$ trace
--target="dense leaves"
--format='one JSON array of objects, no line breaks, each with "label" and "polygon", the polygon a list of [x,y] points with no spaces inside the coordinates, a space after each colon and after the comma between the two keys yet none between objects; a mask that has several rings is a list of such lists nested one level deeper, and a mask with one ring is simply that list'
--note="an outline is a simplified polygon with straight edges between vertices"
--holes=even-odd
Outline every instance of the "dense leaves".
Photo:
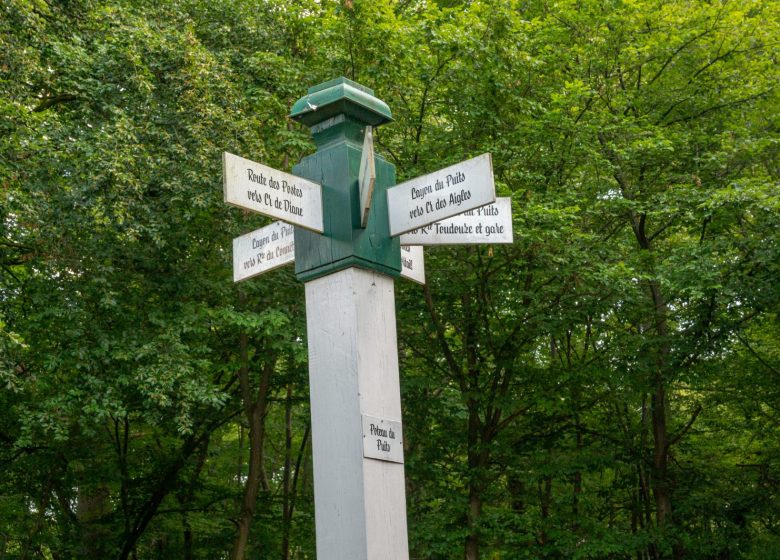
[{"label": "dense leaves", "polygon": [[170,2],[10,0],[0,3],[0,518],[0,558],[311,558],[315,557],[303,292],[288,269],[235,285],[231,281],[230,239],[267,222],[222,204],[221,151],[230,151],[285,170],[314,149],[307,130],[285,119],[290,107],[311,85],[343,75],[369,86],[392,108],[395,122],[376,130],[378,150],[396,165],[399,181],[489,151],[500,195],[513,196],[514,245],[426,249],[427,286],[396,283],[411,552],[416,559],[483,558],[775,558],[780,547],[780,392],[780,253],[779,3],[772,1],[741,2],[451,1]]}]

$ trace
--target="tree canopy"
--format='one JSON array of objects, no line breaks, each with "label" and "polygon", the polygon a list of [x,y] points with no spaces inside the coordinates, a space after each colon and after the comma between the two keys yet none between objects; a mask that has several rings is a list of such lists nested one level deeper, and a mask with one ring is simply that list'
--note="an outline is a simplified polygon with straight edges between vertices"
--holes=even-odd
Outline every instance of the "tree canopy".
[{"label": "tree canopy", "polygon": [[780,559],[780,68],[780,4],[775,0],[697,2],[642,0],[321,0],[283,1],[4,0],[0,13],[0,559],[315,558],[304,290],[288,267],[242,283],[232,283],[231,239],[269,222],[222,202],[221,153],[229,151],[285,171],[314,149],[308,129],[287,119],[290,107],[311,86],[342,75],[368,86],[391,107],[395,121],[375,130],[376,149],[396,166],[399,181],[490,151],[499,195],[513,197],[514,245],[426,249],[426,286],[396,281],[410,549],[415,559]]}]

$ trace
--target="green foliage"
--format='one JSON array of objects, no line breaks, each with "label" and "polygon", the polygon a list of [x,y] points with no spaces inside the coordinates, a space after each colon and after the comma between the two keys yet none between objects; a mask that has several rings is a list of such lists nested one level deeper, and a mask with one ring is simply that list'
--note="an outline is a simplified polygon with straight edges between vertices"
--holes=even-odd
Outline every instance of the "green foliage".
[{"label": "green foliage", "polygon": [[[263,459],[268,488],[259,494],[248,557],[314,558],[314,540],[303,292],[287,269],[235,286],[230,281],[230,240],[267,222],[223,205],[220,152],[228,150],[285,170],[314,149],[308,131],[285,118],[291,105],[310,86],[343,74],[370,87],[391,107],[396,121],[377,130],[377,149],[397,166],[399,181],[486,152],[492,153],[498,194],[513,197],[514,245],[426,250],[427,287],[397,283],[411,556],[422,559],[481,558],[769,558],[778,548],[780,313],[778,47],[780,5],[772,1],[729,3],[565,0],[561,2],[336,0],[294,2],[55,2],[8,0],[0,4],[0,466],[0,558],[216,558],[228,554],[247,472],[248,434],[236,374],[244,364],[254,385],[272,364]],[[286,526],[283,510],[296,492],[293,520]],[[665,443],[654,432],[663,409]],[[666,499],[671,517],[659,519]]]}]

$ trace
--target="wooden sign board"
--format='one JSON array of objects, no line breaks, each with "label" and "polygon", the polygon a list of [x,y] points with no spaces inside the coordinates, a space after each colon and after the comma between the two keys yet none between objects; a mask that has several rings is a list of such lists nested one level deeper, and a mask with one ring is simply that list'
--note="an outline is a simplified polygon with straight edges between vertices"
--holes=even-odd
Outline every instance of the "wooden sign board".
[{"label": "wooden sign board", "polygon": [[278,221],[269,225],[234,239],[233,244],[233,272],[234,282],[245,280],[294,261],[294,226]]},{"label": "wooden sign board", "polygon": [[420,284],[425,284],[425,272],[423,247],[416,245],[409,246],[401,245],[401,260],[402,266],[400,276]]},{"label": "wooden sign board", "polygon": [[290,223],[319,233],[323,233],[322,187],[318,184],[229,153],[223,152],[223,175],[224,199],[226,203]]},{"label": "wooden sign board", "polygon": [[495,202],[495,188],[493,176],[491,155],[488,153],[429,174],[410,180],[387,190],[389,215],[390,235],[395,236],[420,228],[490,203]]},{"label": "wooden sign board", "polygon": [[361,212],[361,227],[366,228],[376,176],[374,153],[372,127],[367,125],[365,128],[365,133],[358,180],[360,196]]},{"label": "wooden sign board", "polygon": [[394,421],[362,414],[363,442],[363,457],[398,463],[404,463],[403,452],[402,425],[400,421]]},{"label": "wooden sign board", "polygon": [[492,204],[487,205],[401,235],[400,239],[401,245],[442,245],[465,244],[513,244],[513,233],[511,207],[511,199],[507,197],[500,197]]}]

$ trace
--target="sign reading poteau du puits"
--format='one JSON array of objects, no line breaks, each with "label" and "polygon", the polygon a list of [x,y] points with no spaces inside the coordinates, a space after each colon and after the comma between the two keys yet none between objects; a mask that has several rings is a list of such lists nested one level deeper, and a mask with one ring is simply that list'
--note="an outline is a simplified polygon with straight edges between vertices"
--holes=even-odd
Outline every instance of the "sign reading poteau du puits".
[{"label": "sign reading poteau du puits", "polygon": [[448,219],[411,231],[400,236],[400,244],[405,245],[496,244],[513,244],[513,235],[511,207],[511,199],[507,197],[498,197],[495,202],[463,213]]},{"label": "sign reading poteau du puits", "polygon": [[404,463],[403,452],[402,422],[389,420],[364,414],[362,414],[363,446],[363,457],[399,463]]},{"label": "sign reading poteau du puits", "polygon": [[401,245],[401,262],[402,266],[400,276],[420,284],[425,284],[425,277],[424,256],[423,247],[418,245],[410,245],[412,246]]},{"label": "sign reading poteau du puits", "polygon": [[224,151],[223,156],[224,199],[226,203],[260,213],[319,233],[323,233],[322,187],[318,184],[229,153]]},{"label": "sign reading poteau du puits", "polygon": [[294,262],[294,226],[280,221],[276,222],[247,234],[233,239],[233,274],[234,282],[245,280],[289,263]]},{"label": "sign reading poteau du puits", "polygon": [[396,236],[408,232],[485,205],[495,201],[495,188],[493,176],[491,155],[487,153],[482,155],[417,178],[410,180],[387,190],[390,236]]}]

